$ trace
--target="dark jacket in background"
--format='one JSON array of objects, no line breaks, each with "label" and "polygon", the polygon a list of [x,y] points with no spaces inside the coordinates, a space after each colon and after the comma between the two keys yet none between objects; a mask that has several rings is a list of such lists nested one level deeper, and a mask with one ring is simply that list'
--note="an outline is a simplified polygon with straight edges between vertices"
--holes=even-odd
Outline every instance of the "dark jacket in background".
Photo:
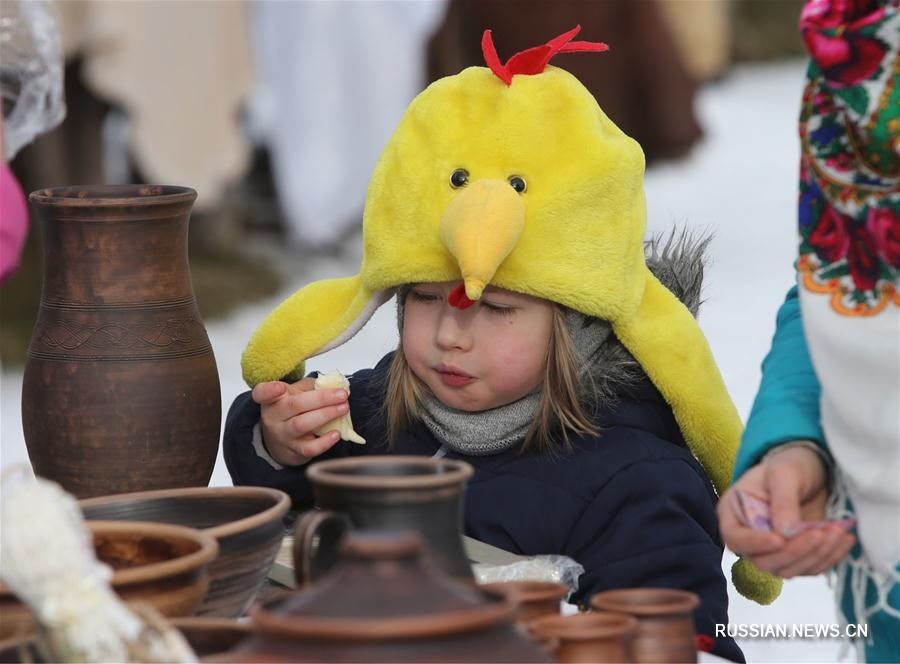
[{"label": "dark jacket in background", "polygon": [[609,52],[560,54],[550,63],[574,74],[599,102],[601,108],[622,131],[639,142],[648,161],[682,157],[702,135],[693,107],[696,85],[684,64],[673,36],[655,1],[611,0],[592,2],[580,0],[449,0],[443,21],[428,43],[427,57],[428,75],[431,81],[456,73],[469,66],[486,66],[481,49],[482,33],[489,28],[502,63],[517,52],[541,45],[580,24],[583,28],[576,40],[607,42]]}]

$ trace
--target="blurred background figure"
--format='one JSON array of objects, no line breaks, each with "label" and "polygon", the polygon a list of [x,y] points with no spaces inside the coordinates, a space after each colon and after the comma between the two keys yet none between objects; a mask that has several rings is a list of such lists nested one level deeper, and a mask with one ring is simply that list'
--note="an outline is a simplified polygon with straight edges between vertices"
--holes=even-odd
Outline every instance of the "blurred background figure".
[{"label": "blurred background figure", "polygon": [[[501,60],[546,40],[548,34],[562,34],[578,23],[584,28],[585,39],[602,39],[611,46],[601,62],[575,55],[562,55],[555,64],[570,71],[587,87],[613,122],[641,144],[648,162],[660,158],[681,156],[701,137],[701,129],[694,113],[693,100],[696,83],[679,51],[679,45],[661,7],[667,3],[609,0],[587,3],[577,0],[559,0],[551,3],[540,0],[450,0],[444,20],[428,45],[429,80],[433,80],[456,73],[467,66],[483,65],[480,34],[489,26]],[[720,13],[714,3],[692,3],[682,5],[689,14]],[[705,52],[715,58],[719,55],[711,49]],[[720,30],[713,33],[725,37]]]},{"label": "blurred background figure", "polygon": [[52,5],[37,0],[33,2],[4,2],[0,8],[0,89],[3,115],[0,119],[0,285],[17,269],[28,229],[27,205],[20,184],[8,166],[8,161],[36,136],[58,125],[64,116],[62,57],[59,26]]},{"label": "blurred background figure", "polygon": [[29,185],[40,179],[40,184],[127,183],[134,181],[188,183],[198,192],[197,211],[218,212],[227,186],[244,176],[250,164],[250,145],[239,114],[251,94],[253,80],[244,4],[237,2],[184,2],[168,6],[150,2],[119,3],[89,0],[58,3],[63,31],[63,45],[71,82],[66,89],[72,121],[66,132],[43,144],[27,165]]},{"label": "blurred background figure", "polygon": [[262,134],[271,156],[275,185],[284,215],[286,236],[294,243],[311,249],[333,247],[360,226],[367,182],[381,150],[411,99],[420,91],[424,75],[422,48],[443,10],[442,2],[344,2],[261,2],[252,4],[254,47],[265,105]]}]

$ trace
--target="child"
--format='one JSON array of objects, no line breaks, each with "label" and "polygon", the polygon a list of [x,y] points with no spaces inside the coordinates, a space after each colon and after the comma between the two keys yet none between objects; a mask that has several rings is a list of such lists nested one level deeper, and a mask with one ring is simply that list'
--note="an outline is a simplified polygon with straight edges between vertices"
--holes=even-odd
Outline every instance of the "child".
[{"label": "child", "polygon": [[[586,567],[573,600],[584,604],[597,591],[616,587],[665,586],[693,590],[703,600],[694,617],[705,644],[724,657],[744,659],[732,638],[715,638],[715,624],[727,624],[727,598],[715,512],[716,491],[726,487],[741,426],[706,343],[688,308],[649,271],[644,254],[643,158],[639,146],[614,126],[575,77],[546,64],[556,52],[605,50],[605,45],[571,41],[578,29],[500,63],[487,31],[482,44],[490,69],[475,67],[436,82],[414,100],[375,168],[364,217],[364,260],[359,276],[310,284],[283,303],[254,335],[243,358],[244,375],[254,392],[237,397],[226,422],[225,455],[234,482],[272,485],[290,492],[298,507],[312,504],[303,464],[322,456],[394,453],[461,457],[474,466],[465,506],[466,534],[521,555],[564,553]],[[401,339],[399,350],[351,377],[351,397],[342,390],[312,391],[312,379],[301,379],[304,360],[344,342],[396,291]],[[696,309],[701,250],[682,241],[651,257],[655,271]],[[318,437],[312,431],[348,410],[365,445],[339,443],[335,431]],[[741,567],[735,580],[740,591],[769,602],[778,591],[757,571]]]}]

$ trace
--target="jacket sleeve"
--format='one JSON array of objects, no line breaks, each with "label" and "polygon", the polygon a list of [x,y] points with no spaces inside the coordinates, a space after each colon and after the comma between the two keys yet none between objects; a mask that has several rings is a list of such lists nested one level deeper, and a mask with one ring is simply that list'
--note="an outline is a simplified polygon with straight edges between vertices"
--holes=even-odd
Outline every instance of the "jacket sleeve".
[{"label": "jacket sleeve", "polygon": [[305,509],[312,506],[313,498],[310,486],[305,477],[305,466],[293,467],[275,468],[257,454],[252,444],[253,428],[260,420],[260,406],[252,400],[250,391],[238,396],[233,403],[227,416],[223,437],[223,453],[228,471],[235,486],[246,485],[265,486],[280,489],[290,495],[295,509]]},{"label": "jacket sleeve", "polygon": [[599,490],[574,527],[563,552],[583,565],[585,570],[579,580],[579,589],[570,601],[587,605],[591,596],[600,591],[619,588],[656,587],[678,588],[696,593],[701,598],[701,606],[694,612],[697,634],[714,638],[713,653],[729,659],[743,662],[743,655],[734,641],[727,636],[716,638],[716,624],[728,625],[728,599],[726,581],[722,571],[722,548],[714,506],[715,497],[709,480],[685,458],[640,460],[619,471]]},{"label": "jacket sleeve", "polygon": [[758,461],[772,447],[792,440],[805,439],[825,445],[819,414],[820,385],[812,364],[804,334],[797,288],[795,285],[789,292],[777,315],[775,332],[770,351],[762,363],[762,379],[742,439],[735,467],[734,479],[738,478]]}]

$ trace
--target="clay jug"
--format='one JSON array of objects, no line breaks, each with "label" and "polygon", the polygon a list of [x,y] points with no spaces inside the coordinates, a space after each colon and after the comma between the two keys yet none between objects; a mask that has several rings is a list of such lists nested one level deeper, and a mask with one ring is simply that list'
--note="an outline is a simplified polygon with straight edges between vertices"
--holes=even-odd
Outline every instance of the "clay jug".
[{"label": "clay jug", "polygon": [[207,485],[216,459],[221,417],[220,387],[214,355],[193,294],[187,258],[188,219],[197,192],[186,187],[129,185],[72,187],[40,190],[30,194],[43,235],[43,287],[39,312],[26,361],[22,399],[23,426],[29,457],[36,473],[57,482],[79,498],[154,489]]},{"label": "clay jug", "polygon": [[429,554],[443,571],[454,577],[474,580],[462,538],[463,498],[467,480],[473,473],[472,467],[464,461],[414,456],[387,455],[329,460],[311,464],[306,475],[312,484],[317,510],[306,513],[296,522],[294,552],[295,574],[298,586],[314,581],[328,571],[337,559],[337,543],[348,528],[358,531],[410,530],[423,536]]},{"label": "clay jug", "polygon": [[514,625],[515,603],[509,596],[482,591],[471,583],[451,578],[423,554],[422,537],[410,532],[350,532],[340,541],[338,562],[324,577],[301,592],[288,592],[253,606],[250,612],[256,633],[220,661],[239,662],[548,662],[552,659]]},{"label": "clay jug", "polygon": [[638,625],[633,646],[635,661],[639,663],[666,662],[697,662],[697,656],[693,612],[700,604],[699,596],[691,592],[677,589],[661,588],[632,588],[599,592],[591,597],[590,604],[594,609],[630,615],[637,619]]}]

